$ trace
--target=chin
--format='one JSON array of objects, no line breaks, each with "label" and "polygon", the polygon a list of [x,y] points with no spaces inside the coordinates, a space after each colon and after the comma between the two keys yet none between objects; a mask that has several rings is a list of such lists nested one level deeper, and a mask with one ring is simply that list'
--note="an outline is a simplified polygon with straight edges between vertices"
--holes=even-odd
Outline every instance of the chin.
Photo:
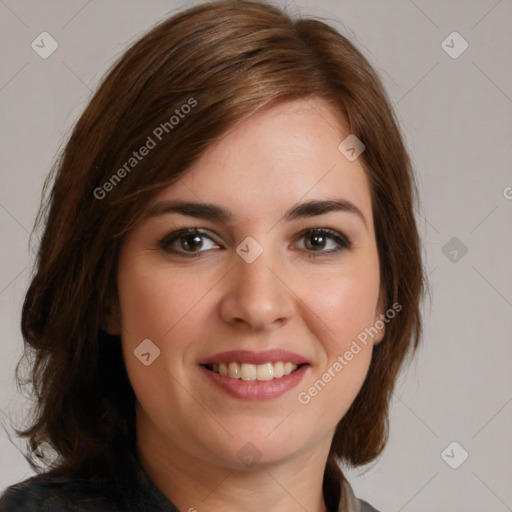
[{"label": "chin", "polygon": [[296,428],[291,424],[286,427],[278,424],[284,419],[280,418],[273,422],[273,426],[268,429],[268,422],[260,429],[253,423],[243,428],[243,432],[236,433],[232,431],[233,437],[217,446],[211,448],[211,452],[217,454],[213,463],[218,465],[220,460],[226,468],[233,470],[247,470],[270,467],[288,461],[317,446],[319,439],[315,436],[308,437],[307,433]]}]

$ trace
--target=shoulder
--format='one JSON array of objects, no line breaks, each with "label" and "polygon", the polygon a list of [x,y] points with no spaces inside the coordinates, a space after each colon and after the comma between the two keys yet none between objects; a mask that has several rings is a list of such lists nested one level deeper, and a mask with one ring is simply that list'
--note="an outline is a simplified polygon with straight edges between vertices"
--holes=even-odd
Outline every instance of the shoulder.
[{"label": "shoulder", "polygon": [[339,507],[338,512],[380,512],[367,502],[365,500],[357,498],[354,493],[353,489],[347,479],[343,478],[342,481],[342,496]]},{"label": "shoulder", "polygon": [[6,489],[0,496],[0,512],[75,512],[92,511],[113,512],[119,510],[108,491],[104,492],[87,481],[66,479],[44,475],[38,475],[11,486]]},{"label": "shoulder", "polygon": [[360,512],[380,512],[367,502],[361,499],[359,499],[360,505]]},{"label": "shoulder", "polygon": [[149,477],[137,463],[132,459],[114,475],[109,476],[105,475],[102,481],[98,477],[82,478],[77,478],[67,475],[61,475],[54,472],[44,473],[33,477],[11,486],[0,495],[0,512],[158,512],[179,512],[152,482]]}]

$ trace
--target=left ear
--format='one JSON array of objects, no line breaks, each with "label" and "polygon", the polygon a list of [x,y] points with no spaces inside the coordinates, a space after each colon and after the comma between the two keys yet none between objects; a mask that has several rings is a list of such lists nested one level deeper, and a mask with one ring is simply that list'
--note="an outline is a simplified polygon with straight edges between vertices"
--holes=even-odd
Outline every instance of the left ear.
[{"label": "left ear", "polygon": [[385,294],[385,290],[381,290],[379,296],[376,308],[374,322],[374,326],[379,332],[374,336],[372,341],[375,345],[381,342],[384,337],[386,329],[386,322],[384,321],[385,317],[386,306],[384,298]]}]

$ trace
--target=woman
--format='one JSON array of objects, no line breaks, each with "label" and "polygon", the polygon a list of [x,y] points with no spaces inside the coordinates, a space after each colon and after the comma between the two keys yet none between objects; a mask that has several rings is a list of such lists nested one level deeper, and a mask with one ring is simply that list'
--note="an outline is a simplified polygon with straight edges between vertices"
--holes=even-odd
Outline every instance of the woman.
[{"label": "woman", "polygon": [[76,126],[56,168],[51,193],[37,220],[45,224],[34,277],[24,300],[22,332],[33,359],[31,379],[37,398],[33,424],[20,434],[29,439],[33,460],[47,457],[48,471],[7,489],[0,501],[0,510],[195,511],[370,511],[376,509],[355,497],[337,462],[357,467],[377,458],[387,440],[388,405],[397,375],[406,358],[418,347],[421,331],[420,302],[424,287],[420,245],[413,212],[414,182],[410,162],[381,82],[363,56],[341,35],[320,20],[293,19],[277,8],[260,2],[227,0],[195,6],[164,21],[131,47],[107,75]]}]

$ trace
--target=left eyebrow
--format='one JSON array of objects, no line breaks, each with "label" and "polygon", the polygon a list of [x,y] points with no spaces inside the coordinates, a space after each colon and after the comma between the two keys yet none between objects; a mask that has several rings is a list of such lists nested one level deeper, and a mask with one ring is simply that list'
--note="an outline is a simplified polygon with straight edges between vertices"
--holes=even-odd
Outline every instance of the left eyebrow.
[{"label": "left eyebrow", "polygon": [[289,221],[296,220],[296,219],[316,216],[335,211],[340,211],[355,214],[363,223],[368,230],[367,222],[361,210],[353,203],[344,199],[333,199],[331,200],[313,200],[298,204],[284,214],[284,220]]},{"label": "left eyebrow", "polygon": [[[232,220],[234,216],[230,210],[211,203],[200,203],[196,202],[173,200],[175,201],[162,201],[150,207],[143,218],[150,218],[173,213],[227,223]],[[353,203],[344,199],[332,199],[330,200],[312,200],[301,203],[293,207],[284,214],[283,219],[288,222],[302,218],[314,217],[335,211],[339,211],[354,214],[362,221],[367,230],[368,228],[367,222],[361,210]]]}]

